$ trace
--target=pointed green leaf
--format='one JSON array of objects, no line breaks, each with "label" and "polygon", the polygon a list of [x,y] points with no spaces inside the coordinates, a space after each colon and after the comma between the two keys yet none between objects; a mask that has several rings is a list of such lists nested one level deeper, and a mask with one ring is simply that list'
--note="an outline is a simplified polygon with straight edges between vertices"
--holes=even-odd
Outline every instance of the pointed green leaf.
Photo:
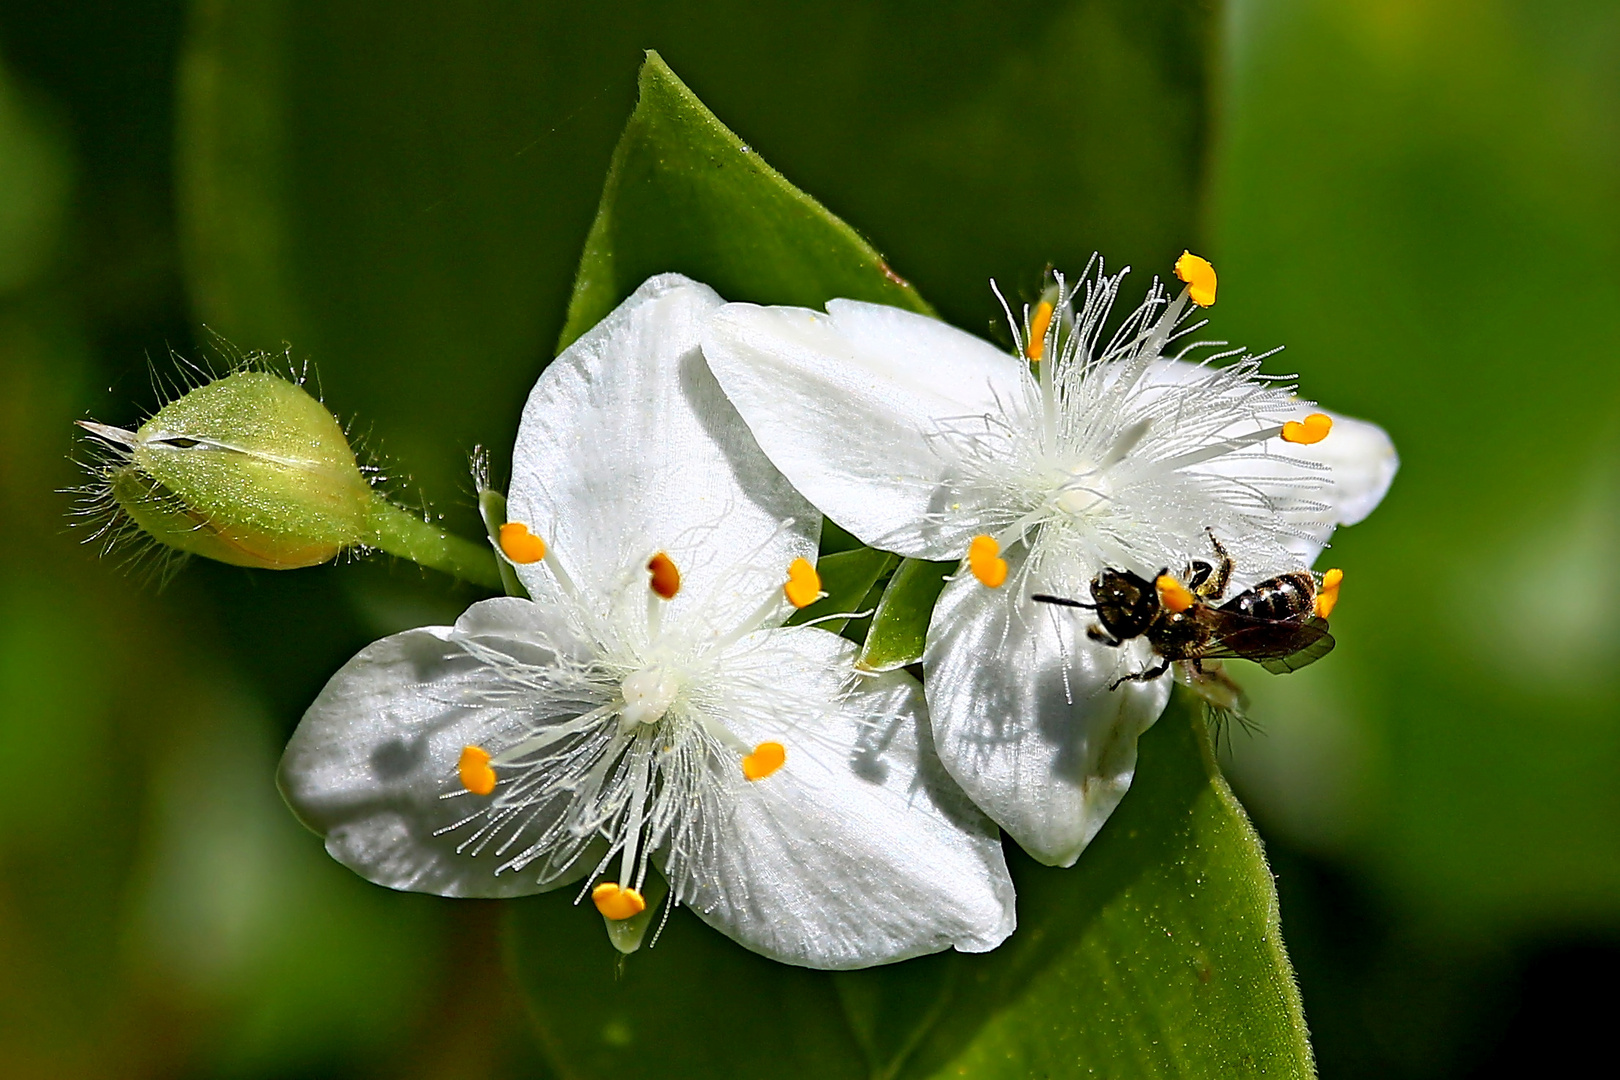
[{"label": "pointed green leaf", "polygon": [[907,559],[900,563],[878,605],[858,663],[862,668],[875,671],[891,670],[921,661],[931,613],[947,577],[956,564]]},{"label": "pointed green leaf", "polygon": [[815,306],[835,297],[855,298],[931,313],[931,309],[855,231],[777,173],[714,116],[654,52],[649,52],[640,73],[640,98],[615,151],[597,216],[587,239],[559,348],[580,336],[652,274],[674,270],[708,283],[730,300]]}]

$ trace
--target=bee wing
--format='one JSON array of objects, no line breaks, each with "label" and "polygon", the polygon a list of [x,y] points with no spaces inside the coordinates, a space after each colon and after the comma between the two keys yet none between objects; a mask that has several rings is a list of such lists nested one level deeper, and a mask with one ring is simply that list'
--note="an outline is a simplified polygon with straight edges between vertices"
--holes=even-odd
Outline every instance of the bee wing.
[{"label": "bee wing", "polygon": [[1302,623],[1257,618],[1234,612],[1205,607],[1200,613],[1200,619],[1210,628],[1216,639],[1199,654],[1204,659],[1244,659],[1257,662],[1268,671],[1279,674],[1295,671],[1328,654],[1336,645],[1335,639],[1327,632],[1327,621],[1313,617]]},{"label": "bee wing", "polygon": [[[1286,674],[1300,669],[1327,655],[1336,646],[1336,640],[1326,629],[1326,625],[1324,621],[1320,628],[1313,628],[1319,632],[1319,636],[1295,652],[1287,656],[1261,661],[1261,666],[1273,674]],[[1322,622],[1314,619],[1310,622]],[[1306,628],[1311,628],[1309,622]]]}]

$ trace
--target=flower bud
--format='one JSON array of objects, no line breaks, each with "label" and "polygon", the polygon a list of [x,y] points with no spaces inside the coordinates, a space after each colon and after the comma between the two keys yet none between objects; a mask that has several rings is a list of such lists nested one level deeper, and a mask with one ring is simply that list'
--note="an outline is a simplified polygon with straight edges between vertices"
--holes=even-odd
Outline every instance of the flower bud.
[{"label": "flower bud", "polygon": [[242,371],[197,387],[162,408],[134,432],[81,420],[81,425],[114,450],[102,473],[107,495],[143,531],[171,548],[240,566],[276,569],[304,567],[328,561],[345,549],[371,539],[377,503],[336,418],[301,386],[263,371]]}]

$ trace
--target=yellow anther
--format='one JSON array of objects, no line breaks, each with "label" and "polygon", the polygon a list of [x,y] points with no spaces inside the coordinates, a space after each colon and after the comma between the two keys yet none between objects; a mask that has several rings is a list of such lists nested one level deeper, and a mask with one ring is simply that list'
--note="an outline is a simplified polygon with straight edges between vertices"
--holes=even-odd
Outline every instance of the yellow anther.
[{"label": "yellow anther", "polygon": [[515,564],[531,564],[544,558],[547,548],[543,539],[531,533],[526,525],[520,522],[507,522],[499,527],[499,544],[503,553]]},{"label": "yellow anther", "polygon": [[598,911],[606,918],[617,921],[626,920],[646,910],[646,903],[640,892],[633,888],[624,888],[614,882],[604,882],[592,888],[591,897]]},{"label": "yellow anther", "polygon": [[992,588],[1000,587],[1005,581],[1008,573],[1008,566],[1005,560],[999,557],[1000,545],[993,537],[986,535],[978,535],[971,541],[968,554],[969,567],[976,578],[983,584]]},{"label": "yellow anther", "polygon": [[1175,272],[1178,278],[1188,285],[1188,295],[1193,302],[1202,307],[1212,306],[1215,302],[1217,286],[1217,276],[1211,263],[1205,259],[1184,250],[1175,265]]},{"label": "yellow anther", "polygon": [[673,599],[679,591],[681,582],[680,574],[675,564],[665,552],[659,552],[650,559],[647,566],[650,577],[649,585],[652,591],[665,600]]},{"label": "yellow anther", "polygon": [[768,741],[758,744],[753,753],[744,757],[741,764],[744,777],[750,781],[756,781],[766,778],[782,767],[785,761],[785,748],[781,743]]},{"label": "yellow anther", "polygon": [[1303,421],[1289,421],[1284,424],[1281,433],[1281,438],[1287,442],[1305,445],[1315,444],[1325,439],[1332,429],[1333,423],[1331,417],[1320,413],[1309,414]]},{"label": "yellow anther", "polygon": [[1181,613],[1193,606],[1195,599],[1192,593],[1183,585],[1168,574],[1161,574],[1155,580],[1155,585],[1162,607],[1173,613]]},{"label": "yellow anther", "polygon": [[459,779],[465,789],[474,795],[487,796],[493,792],[497,783],[497,776],[490,764],[492,755],[478,746],[468,745],[463,747],[458,764]]},{"label": "yellow anther", "polygon": [[1344,576],[1341,569],[1330,569],[1323,575],[1322,584],[1315,598],[1314,612],[1317,617],[1324,619],[1329,618],[1338,601],[1340,586]]},{"label": "yellow anther", "polygon": [[802,557],[794,559],[788,569],[788,578],[783,587],[786,598],[794,607],[802,609],[815,602],[821,595],[821,580],[816,569],[807,559]]},{"label": "yellow anther", "polygon": [[1038,303],[1031,320],[1029,337],[1026,347],[1026,354],[1031,361],[1041,361],[1044,351],[1046,334],[1056,309],[1051,301],[1043,300]]}]

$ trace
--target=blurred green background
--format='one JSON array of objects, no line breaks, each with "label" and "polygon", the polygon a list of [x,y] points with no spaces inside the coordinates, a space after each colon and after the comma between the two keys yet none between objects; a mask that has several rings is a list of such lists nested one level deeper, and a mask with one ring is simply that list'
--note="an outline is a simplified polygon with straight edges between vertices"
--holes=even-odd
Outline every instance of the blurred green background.
[{"label": "blurred green background", "polygon": [[0,782],[0,1073],[17,1077],[549,1076],[505,972],[497,906],[388,894],[336,867],[282,807],[271,779],[280,745],[328,674],[374,636],[454,616],[474,594],[410,567],[378,562],[277,575],[192,563],[161,591],[68,528],[75,417],[129,424],[154,405],[169,350],[203,356],[210,327],[238,346],[310,358],[328,404],[356,422],[398,492],[476,536],[464,455],[479,442],[506,453],[525,391],[550,354],[611,149],[632,104],[640,50],[652,46],[764,158],[859,229],[954,323],[993,334],[992,274],[1014,293],[1034,289],[1047,262],[1077,268],[1094,248],[1146,279],[1191,245],[1221,270],[1216,336],[1288,351],[1271,366],[1299,372],[1312,397],[1385,424],[1403,452],[1403,472],[1379,513],[1339,536],[1331,561],[1349,572],[1333,660],[1286,679],[1248,679],[1263,734],[1234,737],[1225,762],[1267,842],[1323,1076],[1495,1076],[1545,1069],[1564,1051],[1605,1047],[1620,943],[1620,506],[1620,309],[1609,277],[1620,264],[1620,6],[1609,0],[1319,0],[614,4],[610,12],[557,3],[72,2],[0,8]]}]

